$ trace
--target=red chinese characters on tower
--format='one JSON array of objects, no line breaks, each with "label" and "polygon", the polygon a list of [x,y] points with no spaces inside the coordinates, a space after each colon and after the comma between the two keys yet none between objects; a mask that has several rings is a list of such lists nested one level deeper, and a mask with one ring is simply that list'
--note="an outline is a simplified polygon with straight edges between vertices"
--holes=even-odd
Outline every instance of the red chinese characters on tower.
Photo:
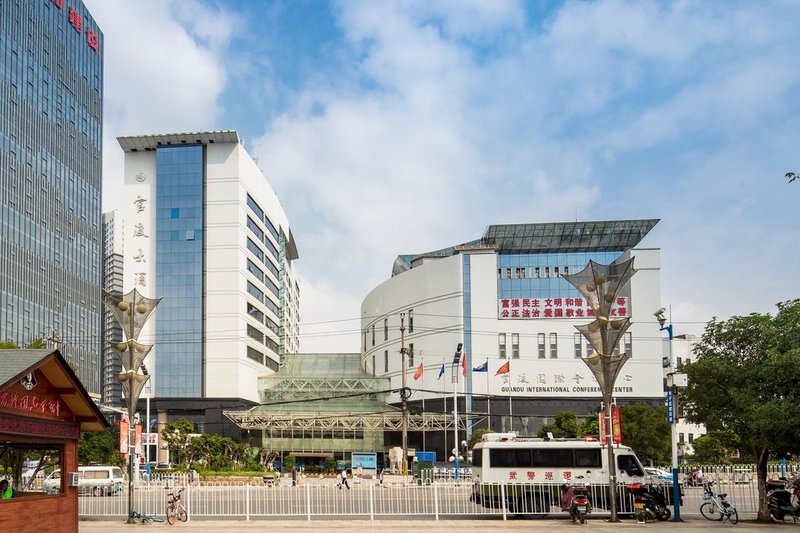
[{"label": "red chinese characters on tower", "polygon": [[52,2],[57,8],[62,9],[64,8],[64,0],[52,0]]},{"label": "red chinese characters on tower", "polygon": [[83,25],[83,21],[81,15],[72,7],[70,7],[69,12],[69,21],[74,28],[78,33],[82,33]]},{"label": "red chinese characters on tower", "polygon": [[90,48],[97,52],[99,47],[99,39],[96,33],[91,30],[87,30],[87,42]]}]

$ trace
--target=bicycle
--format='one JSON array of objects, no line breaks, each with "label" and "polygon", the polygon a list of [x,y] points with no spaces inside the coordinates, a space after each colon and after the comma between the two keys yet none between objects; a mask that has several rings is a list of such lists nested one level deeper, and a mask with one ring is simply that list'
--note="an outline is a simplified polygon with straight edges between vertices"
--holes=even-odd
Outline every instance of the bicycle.
[{"label": "bicycle", "polygon": [[166,519],[169,524],[173,525],[176,519],[185,522],[188,520],[188,513],[181,502],[181,493],[185,490],[182,488],[176,492],[178,493],[169,492],[167,502]]},{"label": "bicycle", "polygon": [[709,520],[718,521],[727,521],[733,524],[738,523],[738,513],[733,502],[728,502],[726,493],[720,493],[715,496],[712,489],[713,481],[710,481],[703,484],[704,490],[703,500],[709,500],[705,502],[700,506],[700,512],[703,517]]},{"label": "bicycle", "polygon": [[132,510],[128,518],[134,523],[138,522],[144,524],[149,524],[153,522],[163,523],[166,518],[154,515],[142,514]]}]

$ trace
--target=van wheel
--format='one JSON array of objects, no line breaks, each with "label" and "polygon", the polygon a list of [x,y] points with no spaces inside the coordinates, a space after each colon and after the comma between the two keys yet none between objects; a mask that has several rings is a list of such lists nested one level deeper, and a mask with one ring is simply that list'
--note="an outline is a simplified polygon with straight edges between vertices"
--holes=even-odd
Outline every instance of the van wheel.
[{"label": "van wheel", "polygon": [[101,487],[94,487],[92,491],[93,496],[98,497],[102,496],[102,491]]}]

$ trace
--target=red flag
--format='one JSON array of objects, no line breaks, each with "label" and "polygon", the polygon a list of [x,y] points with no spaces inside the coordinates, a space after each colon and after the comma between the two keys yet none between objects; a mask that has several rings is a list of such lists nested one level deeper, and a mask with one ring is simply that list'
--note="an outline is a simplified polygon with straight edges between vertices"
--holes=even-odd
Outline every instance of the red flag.
[{"label": "red flag", "polygon": [[462,368],[462,374],[465,378],[466,374],[466,358],[465,354],[462,354],[461,364]]},{"label": "red flag", "polygon": [[135,423],[134,441],[134,445],[135,453],[141,455],[142,451],[142,427],[141,423]]},{"label": "red flag", "polygon": [[506,361],[506,363],[501,366],[496,373],[496,375],[498,375],[505,374],[510,372],[510,361]]},{"label": "red flag", "polygon": [[413,377],[415,379],[413,380],[418,380],[423,374],[423,363],[420,363],[420,364],[415,373]]},{"label": "red flag", "polygon": [[601,410],[599,413],[599,439],[602,446],[608,443],[607,440],[607,422],[605,410]]}]

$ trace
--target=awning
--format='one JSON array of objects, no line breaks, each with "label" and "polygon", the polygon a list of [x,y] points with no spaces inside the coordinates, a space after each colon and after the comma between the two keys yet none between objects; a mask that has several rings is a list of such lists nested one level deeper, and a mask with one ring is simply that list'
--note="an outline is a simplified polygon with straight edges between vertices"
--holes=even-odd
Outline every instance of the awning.
[{"label": "awning", "polygon": [[292,452],[287,455],[292,456],[299,458],[306,458],[321,457],[325,458],[330,457],[334,457],[333,452]]}]

